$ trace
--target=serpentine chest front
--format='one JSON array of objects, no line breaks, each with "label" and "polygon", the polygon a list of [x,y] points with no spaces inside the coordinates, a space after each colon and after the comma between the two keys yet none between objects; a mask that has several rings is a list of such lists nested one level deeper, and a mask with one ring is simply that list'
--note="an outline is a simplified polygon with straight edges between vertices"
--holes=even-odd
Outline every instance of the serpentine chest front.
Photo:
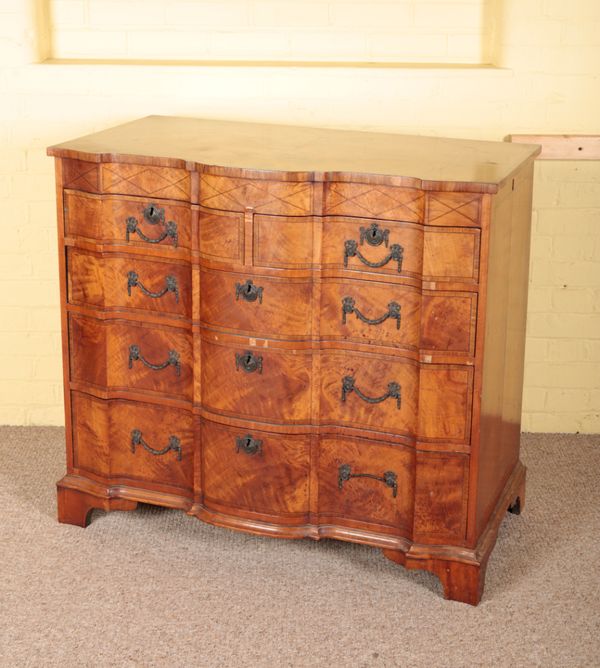
[{"label": "serpentine chest front", "polygon": [[481,595],[485,569],[504,511],[523,505],[525,470],[518,462],[532,175],[536,147],[172,118],[151,117],[48,149],[56,159],[68,470],[58,485],[59,521],[85,526],[91,509],[128,510],[142,502],[178,508],[214,524],[272,536],[337,538],[381,547],[387,557],[408,567],[429,569],[440,577],[447,597],[476,605]]}]

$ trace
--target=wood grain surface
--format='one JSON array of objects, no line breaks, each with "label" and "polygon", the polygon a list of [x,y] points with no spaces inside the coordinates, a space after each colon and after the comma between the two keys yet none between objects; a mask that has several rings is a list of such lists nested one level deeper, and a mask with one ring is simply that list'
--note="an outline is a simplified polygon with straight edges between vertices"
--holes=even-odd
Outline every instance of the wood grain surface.
[{"label": "wood grain surface", "polygon": [[59,485],[59,520],[85,526],[91,508],[128,510],[139,501],[183,509],[206,521],[259,534],[349,540],[381,547],[389,558],[410,568],[425,568],[439,575],[448,598],[476,604],[481,596],[486,566],[505,508],[524,499],[525,470],[518,461],[533,160],[538,148],[518,145],[151,117],[49,149],[56,160],[68,472]]}]

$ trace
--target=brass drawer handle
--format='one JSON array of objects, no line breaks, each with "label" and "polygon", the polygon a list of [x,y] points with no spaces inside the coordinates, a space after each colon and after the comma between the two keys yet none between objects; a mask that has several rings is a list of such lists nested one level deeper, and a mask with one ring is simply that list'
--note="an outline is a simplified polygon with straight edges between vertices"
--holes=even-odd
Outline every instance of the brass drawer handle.
[{"label": "brass drawer handle", "polygon": [[242,353],[236,353],[235,357],[236,361],[236,370],[240,370],[240,366],[244,372],[249,373],[256,371],[260,374],[262,374],[262,370],[263,356],[256,356],[250,351],[245,351]]},{"label": "brass drawer handle", "polygon": [[342,491],[343,484],[353,478],[357,478],[361,477],[366,478],[370,478],[382,482],[393,490],[392,494],[395,499],[397,496],[398,486],[396,473],[392,471],[387,471],[383,473],[383,476],[378,476],[373,474],[363,473],[352,473],[351,465],[347,464],[343,464],[339,466],[338,473],[338,488]]},{"label": "brass drawer handle", "polygon": [[392,260],[396,261],[398,265],[398,272],[400,273],[402,269],[402,265],[404,249],[400,244],[391,244],[388,255],[379,261],[373,262],[364,257],[358,248],[358,243],[354,240],[346,240],[344,243],[344,267],[348,267],[348,257],[357,257],[364,264],[372,268],[379,268],[385,265]]},{"label": "brass drawer handle", "polygon": [[153,448],[143,439],[141,430],[135,428],[131,433],[131,452],[135,453],[137,445],[142,445],[147,451],[153,455],[158,456],[166,454],[168,451],[172,450],[177,453],[177,460],[181,461],[182,456],[180,439],[176,436],[172,435],[169,438],[168,444],[163,449],[159,450]]},{"label": "brass drawer handle", "polygon": [[160,298],[168,292],[174,292],[176,302],[179,303],[179,293],[177,279],[171,275],[165,276],[165,286],[161,291],[155,292],[149,291],[139,280],[138,274],[134,271],[130,271],[127,275],[128,280],[127,285],[128,295],[131,296],[131,291],[133,287],[139,287],[142,292],[146,295],[153,298]]},{"label": "brass drawer handle", "polygon": [[382,323],[389,318],[396,320],[396,329],[400,330],[401,316],[401,306],[397,302],[393,301],[388,304],[388,311],[380,317],[371,319],[365,317],[355,305],[355,299],[349,296],[347,296],[342,298],[342,324],[346,324],[346,316],[349,314],[355,313],[358,319],[370,325],[377,325]]},{"label": "brass drawer handle", "polygon": [[178,352],[174,350],[169,350],[167,360],[161,364],[154,364],[145,359],[140,350],[139,346],[133,343],[129,348],[129,369],[131,369],[134,361],[140,361],[147,367],[153,370],[161,370],[174,365],[177,377],[181,374],[180,356]]},{"label": "brass drawer handle", "polygon": [[255,439],[249,434],[244,435],[246,436],[240,437],[236,437],[236,453],[242,451],[248,455],[252,455],[261,454],[263,441],[259,439]]},{"label": "brass drawer handle", "polygon": [[381,403],[387,399],[392,398],[396,399],[397,409],[401,408],[401,385],[393,381],[388,383],[388,389],[386,393],[379,397],[370,397],[364,394],[355,384],[355,378],[352,376],[346,376],[342,378],[342,392],[341,399],[344,403],[348,394],[355,392],[359,398],[368,403],[373,404]]},{"label": "brass drawer handle", "polygon": [[128,217],[126,221],[126,241],[130,241],[130,235],[137,233],[140,238],[147,243],[158,244],[168,237],[172,239],[174,248],[178,246],[178,233],[177,224],[173,221],[168,221],[162,234],[154,238],[147,237],[139,227],[139,221],[134,217]]},{"label": "brass drawer handle", "polygon": [[262,303],[263,291],[263,287],[256,286],[251,279],[247,279],[244,284],[236,283],[236,301],[238,301],[241,296],[246,302],[253,302],[258,299],[258,303]]}]

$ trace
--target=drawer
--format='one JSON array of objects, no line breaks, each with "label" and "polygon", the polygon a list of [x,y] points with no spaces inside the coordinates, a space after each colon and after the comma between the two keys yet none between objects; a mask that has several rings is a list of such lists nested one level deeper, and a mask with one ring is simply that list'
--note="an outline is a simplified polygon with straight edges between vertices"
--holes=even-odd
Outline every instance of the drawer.
[{"label": "drawer", "polygon": [[416,542],[439,544],[464,540],[466,533],[469,471],[469,455],[423,452],[417,450],[416,459],[414,529]]},{"label": "drawer", "polygon": [[419,409],[418,432],[420,442],[468,445],[470,441],[474,368],[470,366],[439,364],[422,364],[419,382]]},{"label": "drawer", "polygon": [[200,256],[207,260],[241,264],[244,259],[244,214],[225,211],[213,211],[199,208],[199,246]]},{"label": "drawer", "polygon": [[420,348],[422,353],[448,352],[474,356],[476,331],[478,294],[474,292],[436,291],[424,290],[422,295],[421,308],[421,339]]},{"label": "drawer", "polygon": [[475,193],[453,192],[432,192],[426,193],[426,209],[425,220],[426,224],[440,226],[456,226],[460,227],[481,226],[482,195]]},{"label": "drawer", "polygon": [[136,390],[149,391],[192,400],[193,355],[190,334],[176,328],[128,322],[121,320],[101,320],[73,313],[69,315],[70,377],[72,381],[81,382],[115,390]]},{"label": "drawer", "polygon": [[367,281],[329,279],[323,283],[321,290],[321,334],[324,339],[340,340],[383,345],[413,351],[430,352],[448,352],[474,355],[477,300],[477,292],[425,291],[395,283]]},{"label": "drawer", "polygon": [[217,511],[238,514],[240,510],[252,514],[298,516],[296,521],[305,521],[309,508],[310,436],[303,435],[280,435],[267,432],[228,427],[204,420],[202,426],[202,444],[204,480],[204,505]]},{"label": "drawer", "polygon": [[320,523],[333,523],[359,527],[375,524],[392,528],[393,532],[410,536],[412,531],[414,487],[414,469],[415,451],[411,448],[363,439],[322,435],[320,441],[318,472],[318,502]]},{"label": "drawer", "polygon": [[65,234],[106,243],[119,243],[140,247],[155,247],[191,249],[191,206],[163,200],[139,199],[130,199],[114,196],[97,196],[75,191],[66,190],[64,194],[65,214]]},{"label": "drawer", "polygon": [[158,257],[148,260],[122,254],[100,254],[69,247],[67,253],[68,303],[110,309],[147,311],[191,318],[191,272],[189,263],[164,261]]},{"label": "drawer", "polygon": [[100,168],[100,179],[102,192],[107,193],[189,201],[191,196],[191,175],[187,170],[183,169],[123,163],[101,163]]},{"label": "drawer", "polygon": [[334,279],[323,281],[321,288],[321,335],[323,339],[343,340],[384,345],[417,351],[419,346],[421,292],[415,288],[408,287],[395,283]]},{"label": "drawer", "polygon": [[393,276],[421,277],[423,261],[423,225],[383,221],[362,220],[354,218],[328,216],[323,219],[322,254],[322,264],[324,268],[329,267],[348,270],[348,272],[367,272],[380,275]]},{"label": "drawer", "polygon": [[324,267],[333,267],[351,272],[361,271],[388,277],[422,277],[431,281],[464,281],[472,283],[478,281],[480,241],[480,230],[475,228],[438,227],[382,221],[363,221],[355,219],[330,217],[323,220],[322,261]]},{"label": "drawer", "polygon": [[202,403],[204,408],[221,414],[289,423],[307,423],[310,419],[312,360],[311,352],[275,350],[271,348],[251,348],[213,343],[204,338],[201,343],[202,393]]},{"label": "drawer", "polygon": [[312,217],[261,215],[255,215],[253,222],[253,265],[260,267],[272,267],[292,269],[301,269],[312,268],[313,263],[319,263],[319,258],[312,257],[315,250],[315,226],[320,225],[321,219]]},{"label": "drawer", "polygon": [[200,306],[200,320],[206,325],[246,333],[252,336],[285,336],[293,338],[307,337],[311,332],[312,281],[296,279],[278,279],[249,274],[241,274],[201,270],[200,276],[202,296]]},{"label": "drawer", "polygon": [[332,215],[343,215],[390,220],[413,222],[422,222],[425,197],[420,189],[358,183],[345,183],[331,182],[326,184],[324,198],[324,213]]},{"label": "drawer", "polygon": [[127,483],[153,483],[165,488],[174,487],[191,491],[193,483],[193,424],[191,414],[186,411],[146,403],[123,400],[103,400],[78,392],[72,392],[72,403],[74,467],[113,480],[120,479]]},{"label": "drawer", "polygon": [[416,434],[417,419],[419,367],[417,363],[395,357],[387,357],[358,353],[335,353],[323,352],[321,358],[321,422],[325,424],[350,426],[403,435],[412,440]]},{"label": "drawer", "polygon": [[426,226],[425,230],[423,256],[423,278],[432,281],[462,281],[470,283],[477,283],[479,275],[480,229],[471,228],[459,228]]},{"label": "drawer", "polygon": [[247,208],[251,208],[257,213],[299,216],[312,214],[312,200],[313,184],[309,181],[283,181],[237,178],[207,174],[202,174],[200,178],[200,190],[199,201],[202,206],[213,209],[244,212]]}]

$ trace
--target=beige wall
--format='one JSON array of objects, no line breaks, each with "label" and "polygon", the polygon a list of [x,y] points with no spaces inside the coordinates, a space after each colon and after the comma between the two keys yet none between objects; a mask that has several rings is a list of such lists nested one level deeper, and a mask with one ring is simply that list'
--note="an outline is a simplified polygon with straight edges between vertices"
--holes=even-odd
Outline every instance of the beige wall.
[{"label": "beige wall", "polygon": [[[111,33],[131,18],[128,0],[117,3],[84,0],[0,0],[0,200],[3,244],[0,250],[0,424],[59,424],[63,423],[52,161],[45,157],[45,146],[151,113],[189,115],[500,140],[509,133],[598,133],[600,112],[600,3],[595,0],[493,0],[380,2],[310,0],[305,3],[280,2],[274,17],[261,9],[266,2],[149,1],[144,25],[123,30],[126,49],[114,54]],[[600,431],[600,165],[596,162],[543,162],[536,169],[532,272],[523,427],[535,431]],[[342,60],[364,63],[299,66],[280,64],[139,64],[128,59],[151,56],[155,58]],[[267,19],[276,22],[267,31],[284,35],[284,54],[260,55],[258,35]],[[34,62],[40,56],[119,58],[117,62]],[[159,10],[160,22],[152,12],[177,4],[188,12],[184,28]],[[325,22],[307,27],[292,17],[300,3]],[[65,36],[68,31],[86,33],[79,41],[92,51],[76,53]],[[219,48],[200,53],[191,48],[204,34]],[[231,8],[245,6],[244,23],[233,30]],[[150,29],[152,49],[143,53],[131,47],[142,42],[145,29]],[[381,22],[380,17],[407,10],[408,24],[398,27],[400,16]],[[464,16],[480,16],[470,33],[462,33]],[[31,26],[51,8],[55,27],[43,20],[38,31]],[[363,65],[372,58],[390,62],[380,67]],[[471,64],[490,59],[498,68]],[[340,7],[347,7],[349,19],[340,18]],[[114,22],[105,12],[114,4]],[[236,38],[218,41],[232,31]],[[419,17],[431,17],[427,27]],[[359,42],[351,37],[359,27]]]}]

